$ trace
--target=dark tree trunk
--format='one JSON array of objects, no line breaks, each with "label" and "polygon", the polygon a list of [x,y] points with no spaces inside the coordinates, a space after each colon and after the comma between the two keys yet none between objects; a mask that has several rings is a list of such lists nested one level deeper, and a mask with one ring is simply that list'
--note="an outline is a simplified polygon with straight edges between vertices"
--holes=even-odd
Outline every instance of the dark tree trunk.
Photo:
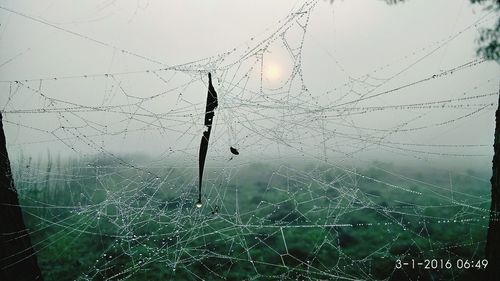
[{"label": "dark tree trunk", "polygon": [[489,226],[488,230],[486,247],[485,249],[486,257],[489,261],[487,269],[488,280],[500,280],[500,220],[499,222],[500,214],[500,89],[499,91],[499,102],[496,114],[496,123],[494,139],[494,149],[493,164],[491,182],[491,202]]},{"label": "dark tree trunk", "polygon": [[10,168],[10,163],[7,152],[5,135],[3,130],[2,115],[0,111],[0,280],[11,281],[24,281],[43,280],[39,269],[36,256],[31,244],[30,237],[24,223],[23,218]]}]

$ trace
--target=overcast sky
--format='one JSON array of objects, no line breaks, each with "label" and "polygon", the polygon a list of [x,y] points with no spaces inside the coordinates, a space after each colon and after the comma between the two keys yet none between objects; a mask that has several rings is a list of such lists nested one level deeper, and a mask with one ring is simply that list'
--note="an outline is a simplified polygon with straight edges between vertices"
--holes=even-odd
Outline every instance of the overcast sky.
[{"label": "overcast sky", "polygon": [[[342,161],[368,155],[424,160],[456,159],[456,154],[470,154],[474,161],[490,162],[492,136],[498,89],[499,66],[493,62],[483,62],[475,53],[480,28],[492,25],[498,16],[462,0],[414,0],[394,7],[377,0],[314,1],[11,1],[1,0],[0,8],[0,107],[4,112],[5,126],[10,151],[15,154],[22,150],[28,153],[45,153],[46,149],[66,155],[83,155],[99,153],[149,153],[161,159],[176,158],[196,159],[203,126],[204,103],[206,98],[207,72],[212,71],[219,98],[210,152],[215,159],[229,159],[229,146],[240,148],[240,155],[266,156],[282,159],[294,156],[331,161]],[[455,101],[435,103],[442,108],[397,108],[374,111],[373,107],[435,102],[448,99]],[[471,147],[438,148],[414,145],[475,144]]]}]

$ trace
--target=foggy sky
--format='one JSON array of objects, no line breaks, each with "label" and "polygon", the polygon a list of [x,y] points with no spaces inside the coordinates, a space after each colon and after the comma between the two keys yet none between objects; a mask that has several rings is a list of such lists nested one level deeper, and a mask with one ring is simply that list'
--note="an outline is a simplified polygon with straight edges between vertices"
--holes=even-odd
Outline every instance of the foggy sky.
[{"label": "foggy sky", "polygon": [[[455,161],[460,156],[437,155],[441,153],[474,155],[469,160],[489,164],[497,96],[470,100],[477,107],[461,108],[387,110],[351,115],[336,111],[335,105],[357,108],[418,103],[495,93],[498,89],[499,66],[494,62],[486,62],[449,73],[441,77],[392,92],[392,90],[478,59],[475,52],[480,28],[492,25],[497,17],[464,0],[415,0],[391,7],[378,0],[319,1],[302,10],[303,1],[225,1],[0,1],[0,107],[4,112],[5,126],[10,152],[15,155],[22,151],[36,155],[48,150],[65,155],[88,155],[102,153],[148,153],[160,159],[176,158],[190,161],[196,158],[203,125],[203,107],[206,97],[206,72],[214,73],[220,102],[209,153],[213,159],[224,160],[230,159],[229,146],[238,147],[240,156],[286,160],[305,158],[339,162],[370,156],[377,158]],[[451,148],[411,146],[411,144],[472,144],[485,146]],[[26,113],[15,110],[64,108],[52,113]],[[117,106],[112,109],[76,111],[69,108],[81,107]],[[277,78],[271,78],[266,72],[271,64],[280,72]],[[357,99],[386,91],[389,93],[361,101]],[[291,81],[286,80],[299,69],[301,73]],[[474,113],[483,104],[494,104]],[[452,104],[468,105],[468,101],[463,101]]]}]

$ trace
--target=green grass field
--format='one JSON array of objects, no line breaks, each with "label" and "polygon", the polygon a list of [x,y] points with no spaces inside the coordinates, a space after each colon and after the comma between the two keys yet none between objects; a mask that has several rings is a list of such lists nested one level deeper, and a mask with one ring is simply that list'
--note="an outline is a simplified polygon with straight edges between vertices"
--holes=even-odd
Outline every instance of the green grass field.
[{"label": "green grass field", "polygon": [[[59,160],[56,165],[39,164],[31,166],[21,163],[15,170],[16,181],[25,217],[45,280],[316,280],[472,280],[478,269],[458,269],[457,260],[477,260],[483,257],[487,227],[490,189],[488,171],[447,172],[423,167],[397,167],[391,164],[376,162],[366,168],[352,169],[309,164],[293,165],[252,164],[229,169],[207,169],[203,194],[204,206],[198,209],[194,206],[197,196],[197,170],[185,168],[126,167],[108,160]],[[397,260],[411,262],[412,258],[416,262],[434,259],[453,262],[451,269],[395,268]]]}]

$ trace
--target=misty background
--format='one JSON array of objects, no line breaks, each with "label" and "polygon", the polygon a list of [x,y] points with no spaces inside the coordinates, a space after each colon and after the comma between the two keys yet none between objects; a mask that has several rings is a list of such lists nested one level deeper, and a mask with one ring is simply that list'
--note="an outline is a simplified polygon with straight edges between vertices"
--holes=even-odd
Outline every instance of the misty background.
[{"label": "misty background", "polygon": [[9,149],[13,158],[21,152],[32,155],[45,155],[47,150],[65,156],[104,154],[148,154],[157,160],[196,161],[203,124],[208,72],[212,72],[219,99],[209,151],[209,160],[226,164],[232,157],[228,147],[236,147],[240,152],[230,165],[258,160],[299,161],[305,159],[339,163],[379,160],[427,163],[463,163],[488,166],[491,162],[494,121],[497,97],[499,67],[495,62],[483,61],[476,55],[478,31],[495,23],[496,15],[466,1],[409,1],[403,4],[388,6],[384,1],[352,0],[305,2],[282,1],[216,2],[87,1],[76,3],[61,1],[2,1],[0,6],[0,85],[2,93],[0,97]]},{"label": "misty background", "polygon": [[[498,22],[498,11],[470,4],[470,0],[408,0],[393,6],[382,0],[306,1],[45,1],[0,0],[0,105],[14,181],[27,228],[44,280],[201,280],[277,280],[392,280],[470,280],[489,263],[483,258],[490,215],[492,146],[499,87],[499,63],[477,56],[480,32]],[[209,72],[219,98],[210,138],[203,180],[199,177],[199,150],[204,124]],[[397,268],[397,263],[427,260],[451,261],[452,269]],[[474,260],[474,268],[459,267],[457,261]]]}]

